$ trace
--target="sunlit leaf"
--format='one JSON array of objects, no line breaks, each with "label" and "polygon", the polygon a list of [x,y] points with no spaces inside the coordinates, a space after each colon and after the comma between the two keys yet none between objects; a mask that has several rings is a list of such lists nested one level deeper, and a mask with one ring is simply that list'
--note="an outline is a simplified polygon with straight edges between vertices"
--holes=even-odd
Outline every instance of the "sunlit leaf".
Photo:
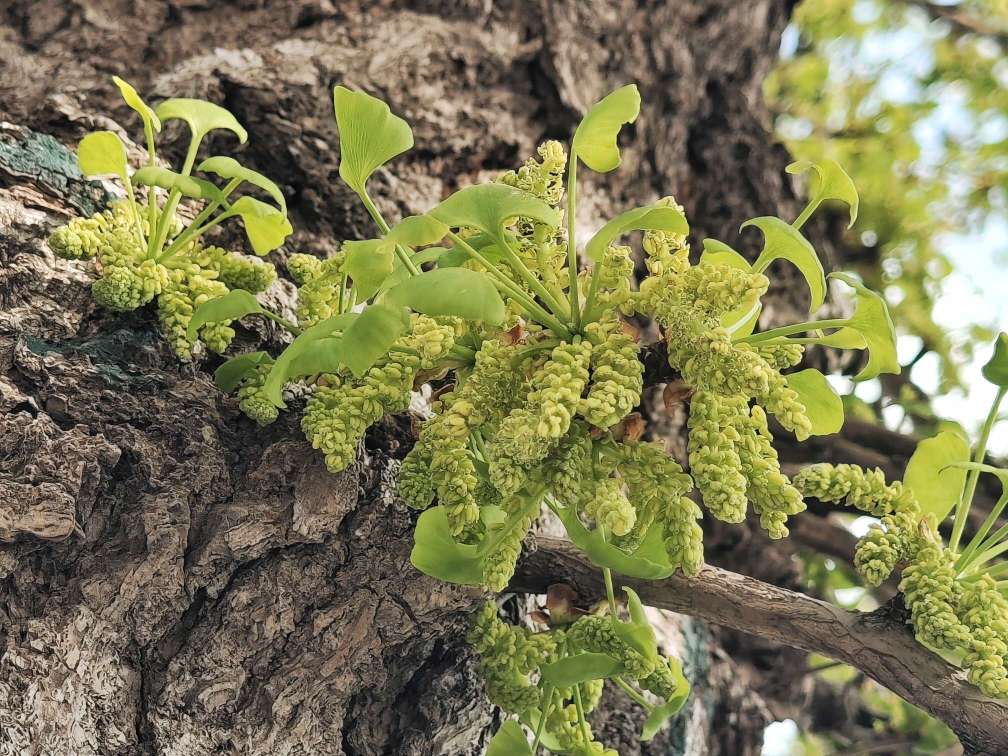
[{"label": "sunlit leaf", "polygon": [[629,210],[620,214],[605,224],[586,245],[585,252],[588,257],[596,262],[602,259],[603,254],[610,244],[623,235],[638,230],[657,230],[686,235],[690,231],[686,218],[678,208],[670,205],[656,204]]},{"label": "sunlit leaf", "polygon": [[663,541],[661,524],[657,523],[648,530],[639,548],[630,555],[607,541],[598,530],[588,531],[581,522],[573,507],[557,507],[555,512],[564,525],[567,533],[573,543],[598,567],[607,567],[618,573],[626,576],[653,580],[667,577],[673,573],[675,568],[669,564]]},{"label": "sunlit leaf", "polygon": [[567,688],[590,680],[605,679],[624,674],[625,668],[622,662],[605,654],[597,653],[577,653],[552,663],[544,665],[540,668],[542,677],[547,682],[559,688]]},{"label": "sunlit leaf", "polygon": [[225,179],[239,179],[263,190],[277,203],[283,213],[287,213],[286,199],[277,184],[258,172],[243,166],[236,160],[227,156],[214,156],[203,161],[198,167],[200,171],[213,173]]},{"label": "sunlit leaf", "polygon": [[242,220],[246,233],[255,254],[261,256],[281,246],[293,229],[285,214],[275,207],[249,196],[242,196],[232,204],[229,210],[220,217],[240,216]]},{"label": "sunlit leaf", "polygon": [[476,185],[464,188],[451,195],[430,211],[428,215],[450,227],[474,227],[497,239],[501,238],[504,225],[511,219],[519,216],[536,220],[549,225],[558,225],[560,221],[559,213],[547,204],[530,193],[504,184],[493,183]]},{"label": "sunlit leaf", "polygon": [[127,168],[127,156],[125,148],[120,138],[114,133],[110,131],[97,131],[89,134],[82,139],[77,150],[78,159],[82,173],[87,177],[112,174],[121,178],[125,183],[128,179]]},{"label": "sunlit leaf", "polygon": [[363,92],[354,91],[338,85],[334,90],[334,108],[339,134],[341,154],[339,172],[344,182],[360,195],[364,193],[366,183],[375,170],[394,158],[413,147],[413,136],[409,125],[401,118],[393,114],[385,102]]},{"label": "sunlit leaf", "polygon": [[533,756],[531,748],[520,724],[513,720],[506,720],[501,726],[490,741],[485,756]]},{"label": "sunlit leaf", "polygon": [[849,206],[849,219],[848,228],[852,227],[858,215],[859,199],[857,189],[849,176],[837,162],[829,158],[823,158],[819,164],[806,160],[795,161],[786,167],[787,173],[800,174],[812,169],[814,177],[811,183],[812,205],[817,206],[827,200],[840,200]]},{"label": "sunlit leaf", "polygon": [[933,514],[940,524],[959,501],[965,483],[966,471],[960,468],[947,466],[954,463],[965,462],[970,459],[970,450],[968,442],[958,434],[944,430],[933,437],[919,442],[907,465],[903,479],[904,485],[912,490],[924,514]]},{"label": "sunlit leaf", "polygon": [[416,215],[404,218],[390,230],[386,238],[394,242],[410,247],[423,246],[441,241],[450,230],[444,223],[429,215]]},{"label": "sunlit leaf", "polygon": [[572,143],[572,150],[588,167],[597,172],[608,172],[619,166],[622,158],[616,141],[623,124],[634,123],[639,113],[641,99],[636,85],[630,84],[613,91],[592,107],[576,129]]},{"label": "sunlit leaf", "polygon": [[393,271],[394,249],[393,243],[387,239],[373,239],[369,240],[344,242],[343,248],[346,252],[345,270],[354,282],[359,300],[369,299]]},{"label": "sunlit leaf", "polygon": [[343,336],[343,343],[341,348],[344,364],[358,377],[372,367],[378,359],[387,354],[394,341],[409,328],[409,316],[403,308],[383,305],[373,305],[366,308],[347,328]]},{"label": "sunlit leaf", "polygon": [[260,364],[268,364],[272,362],[270,355],[263,351],[257,351],[236,356],[226,361],[214,371],[214,381],[218,388],[225,393],[229,393],[239,386],[242,380]]},{"label": "sunlit leaf", "polygon": [[154,111],[162,122],[176,119],[185,121],[191,130],[194,142],[198,144],[208,132],[217,129],[229,130],[238,136],[240,143],[247,142],[247,132],[230,112],[221,106],[203,100],[184,98],[173,98],[161,102]]},{"label": "sunlit leaf", "polygon": [[898,374],[901,370],[897,359],[895,329],[886,304],[880,295],[868,289],[850,274],[840,273],[833,273],[830,277],[841,281],[855,289],[857,299],[854,315],[848,320],[847,325],[861,334],[865,340],[868,353],[868,361],[864,368],[853,380],[860,381],[871,379],[882,373]]},{"label": "sunlit leaf", "polygon": [[844,419],[843,402],[824,375],[812,368],[789,374],[785,376],[789,387],[797,393],[800,400],[812,425],[811,435],[827,435],[839,432],[843,425]]},{"label": "sunlit leaf", "polygon": [[750,270],[751,264],[741,254],[727,244],[718,240],[706,237],[702,242],[703,247],[698,264],[711,264],[724,265],[743,270]]},{"label": "sunlit leaf", "polygon": [[409,560],[420,572],[450,583],[465,585],[479,585],[483,579],[483,558],[478,545],[459,544],[452,536],[444,506],[436,506],[426,510],[419,516],[414,533],[414,546]]},{"label": "sunlit leaf", "polygon": [[784,259],[794,264],[804,276],[810,291],[810,313],[816,310],[824,303],[826,292],[826,280],[822,265],[813,247],[800,232],[777,217],[765,216],[746,221],[741,227],[755,226],[764,233],[764,247],[756,261],[752,267],[754,271],[763,272],[777,259]]},{"label": "sunlit leaf", "polygon": [[133,86],[117,76],[112,76],[113,80],[119,89],[124,100],[129,107],[139,114],[144,122],[145,127],[149,125],[153,132],[160,132],[162,127],[161,122],[154,110],[147,105],[145,101],[141,98]]},{"label": "sunlit leaf", "polygon": [[844,327],[830,334],[817,339],[818,344],[835,348],[846,349],[866,349],[867,343],[863,335],[852,328]]},{"label": "sunlit leaf", "polygon": [[1008,334],[1003,332],[998,335],[994,345],[994,351],[990,359],[982,368],[982,373],[985,379],[995,385],[1003,388],[1008,386]]},{"label": "sunlit leaf", "polygon": [[193,313],[187,328],[187,338],[195,341],[199,328],[209,323],[228,322],[250,314],[261,313],[265,310],[258,302],[252,294],[245,290],[235,289],[220,297],[209,300],[198,306]]},{"label": "sunlit leaf", "polygon": [[145,166],[136,171],[133,175],[134,183],[145,186],[153,186],[170,190],[176,190],[186,197],[197,199],[209,199],[213,200],[221,198],[221,192],[217,186],[208,181],[190,176],[185,176],[169,169],[158,166]]},{"label": "sunlit leaf", "polygon": [[404,306],[417,312],[431,316],[452,315],[497,325],[504,321],[505,305],[490,278],[484,273],[462,268],[439,268],[407,279],[388,291],[384,299],[385,304]]}]

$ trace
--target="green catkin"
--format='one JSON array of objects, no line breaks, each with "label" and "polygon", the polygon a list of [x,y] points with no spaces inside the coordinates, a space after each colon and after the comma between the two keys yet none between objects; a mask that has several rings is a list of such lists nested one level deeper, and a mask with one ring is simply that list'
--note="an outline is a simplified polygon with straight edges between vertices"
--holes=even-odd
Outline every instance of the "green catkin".
[{"label": "green catkin", "polygon": [[985,694],[992,697],[1008,697],[1008,600],[998,589],[996,582],[987,574],[974,581],[967,582],[964,586],[959,606],[959,617],[971,634],[963,664],[968,671],[969,680]]},{"label": "green catkin", "polygon": [[579,402],[578,413],[598,428],[607,428],[619,422],[639,403],[643,386],[643,366],[638,357],[638,346],[634,338],[623,331],[621,322],[616,318],[607,318],[601,321],[588,325],[585,330],[587,338],[593,345],[591,362],[592,380],[587,396]]},{"label": "green catkin", "polygon": [[670,564],[680,569],[685,575],[690,576],[698,574],[704,563],[703,541],[703,533],[697,521],[702,515],[700,508],[692,500],[685,496],[680,496],[671,502],[664,513],[663,528],[663,539]]},{"label": "green catkin", "polygon": [[858,541],[855,551],[854,567],[870,586],[879,586],[891,575],[899,562],[909,559],[916,550],[919,530],[923,515],[916,501],[911,498],[900,504],[896,510],[883,516],[879,525],[873,525],[865,535]]},{"label": "green catkin", "polygon": [[801,362],[805,348],[803,344],[780,343],[770,343],[757,346],[757,352],[774,370],[782,370],[796,366]]},{"label": "green catkin", "polygon": [[201,249],[194,261],[202,267],[216,271],[218,279],[231,290],[240,289],[254,293],[259,293],[269,288],[276,279],[276,270],[273,265],[256,259],[238,255],[216,246],[208,246]]},{"label": "green catkin", "polygon": [[626,535],[632,528],[636,519],[636,512],[623,490],[622,480],[614,478],[606,478],[595,482],[592,493],[584,499],[584,511],[587,516],[595,520],[598,525],[604,527],[606,531],[616,536]]},{"label": "green catkin", "polygon": [[795,391],[788,386],[786,378],[778,372],[771,370],[768,374],[768,389],[766,393],[755,397],[769,413],[773,414],[784,428],[794,433],[798,441],[804,441],[811,435],[812,425],[804,405]]},{"label": "green catkin", "polygon": [[[190,321],[195,309],[205,302],[224,295],[228,290],[224,284],[211,277],[204,276],[202,269],[195,265],[188,265],[183,268],[172,268],[169,281],[158,301],[158,317],[166,337],[176,353],[182,359],[190,358],[197,343],[190,339],[187,332]],[[235,333],[226,323],[215,323],[202,327],[200,335],[211,350],[220,353],[226,350]]]},{"label": "green catkin", "polygon": [[777,454],[771,443],[772,439],[768,428],[766,414],[760,406],[754,406],[748,412],[737,415],[740,442],[736,447],[741,463],[742,473],[747,483],[747,496],[760,518],[760,524],[772,539],[785,538],[789,532],[786,526],[787,518],[800,512],[806,508],[801,494],[781,472]]},{"label": "green catkin", "polygon": [[292,255],[287,261],[288,270],[296,281],[300,281],[296,311],[298,323],[303,327],[310,327],[338,313],[339,295],[342,284],[342,267],[345,255],[341,252],[326,260],[320,260],[310,255],[300,254]]},{"label": "green catkin", "polygon": [[[531,527],[533,518],[529,516],[521,516],[504,535],[493,552],[486,555],[483,565],[483,584],[489,589],[496,592],[504,590],[513,576],[519,555],[521,551],[522,542]],[[490,529],[487,535],[488,539],[496,538],[497,531]],[[504,508],[510,514],[507,503]]]},{"label": "green catkin", "polygon": [[568,636],[577,647],[593,653],[604,653],[622,662],[628,675],[635,679],[645,678],[653,672],[655,667],[654,663],[620,638],[616,630],[617,620],[610,617],[586,616],[578,619],[569,629]]},{"label": "green catkin", "polygon": [[278,408],[264,395],[263,386],[266,378],[270,371],[271,365],[257,365],[243,380],[237,394],[240,410],[248,417],[260,425],[266,425],[275,421],[278,416]]},{"label": "green catkin", "polygon": [[419,510],[424,510],[432,504],[435,494],[435,487],[430,474],[430,456],[428,447],[418,442],[402,461],[397,481],[397,489],[400,497],[407,506]]},{"label": "green catkin", "polygon": [[323,266],[323,261],[312,255],[301,253],[296,253],[289,256],[287,263],[288,272],[296,284],[300,286],[309,283],[314,280],[322,274]]},{"label": "green catkin", "polygon": [[356,459],[357,447],[367,428],[379,420],[383,413],[382,405],[377,399],[373,386],[356,384],[339,376],[328,374],[324,377],[328,384],[317,388],[307,403],[301,424],[303,432],[314,448],[320,450],[325,457],[325,463],[330,472],[340,472]]},{"label": "green catkin", "polygon": [[805,468],[796,475],[793,482],[804,496],[816,498],[824,502],[841,503],[875,516],[881,516],[894,511],[912,501],[912,495],[897,481],[886,485],[884,473],[879,469],[866,470],[855,465],[819,463]]},{"label": "green catkin", "polygon": [[[74,218],[66,224],[58,227],[51,232],[48,241],[50,247],[57,256],[65,259],[78,260],[94,258],[110,236],[125,231],[125,237],[136,243],[135,225],[130,204],[127,200],[117,200],[110,204],[109,208],[86,218]],[[144,208],[138,208],[142,213]]]},{"label": "green catkin", "polygon": [[955,554],[929,539],[925,540],[903,572],[899,588],[911,613],[911,620],[917,637],[926,644],[942,650],[954,650],[968,645],[970,640],[969,630],[958,618],[956,611],[960,599],[961,587],[956,580]]},{"label": "green catkin", "polygon": [[667,701],[674,697],[677,693],[679,688],[677,677],[672,670],[672,665],[678,666],[677,662],[669,657],[661,657],[651,673],[643,678],[639,678],[638,682],[641,688]]},{"label": "green catkin", "polygon": [[586,428],[583,423],[575,421],[572,425],[568,434],[551,457],[550,464],[547,471],[547,477],[553,496],[563,505],[568,507],[581,505],[586,495],[586,480],[592,477],[591,465],[592,443]]},{"label": "green catkin", "polygon": [[588,369],[592,350],[590,342],[584,340],[561,344],[554,348],[548,361],[532,380],[533,391],[529,396],[529,405],[537,416],[536,433],[540,439],[559,439],[567,432],[589,377]]},{"label": "green catkin", "polygon": [[746,411],[744,398],[725,398],[699,389],[692,398],[690,407],[688,447],[691,473],[702,496],[704,504],[714,517],[726,522],[740,522],[745,519],[747,505],[746,496],[746,480],[742,473],[742,462],[735,448],[740,439],[736,428],[738,417]]}]

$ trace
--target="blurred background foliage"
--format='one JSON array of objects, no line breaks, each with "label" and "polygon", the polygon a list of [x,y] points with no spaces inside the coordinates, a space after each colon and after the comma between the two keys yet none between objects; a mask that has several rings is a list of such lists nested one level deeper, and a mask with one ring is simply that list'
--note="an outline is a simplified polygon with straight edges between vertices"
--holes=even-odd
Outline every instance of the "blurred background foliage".
[{"label": "blurred background foliage", "polygon": [[[876,418],[901,431],[927,434],[954,420],[971,430],[989,404],[979,393],[978,365],[986,359],[993,334],[1008,327],[1008,35],[1008,0],[803,0],[783,40],[780,63],[766,82],[765,92],[775,115],[775,129],[796,159],[834,158],[849,171],[862,197],[856,226],[843,237],[845,265],[855,268],[871,286],[885,292],[899,330],[902,374],[844,398],[849,416]],[[962,750],[948,728],[847,667],[810,656],[810,697],[820,699],[806,722],[780,722],[768,729],[765,756],[837,754],[957,754]],[[803,555],[810,592],[849,608],[872,609],[873,597],[857,587],[848,568],[820,555]],[[1003,454],[1008,443],[991,446]]]},{"label": "blurred background foliage", "polygon": [[[959,3],[918,0],[804,0],[798,7],[782,45],[780,64],[766,82],[766,94],[775,114],[777,135],[797,158],[832,157],[847,169],[861,193],[861,212],[855,228],[845,236],[845,260],[874,287],[884,290],[902,334],[901,353],[904,375],[886,381],[871,400],[877,412],[894,403],[901,411],[889,425],[921,433],[934,431],[933,396],[964,391],[976,349],[984,356],[995,328],[1004,328],[1004,267],[1008,261],[1008,71],[1008,0],[965,0]],[[958,405],[950,404],[943,413],[949,417]]]}]

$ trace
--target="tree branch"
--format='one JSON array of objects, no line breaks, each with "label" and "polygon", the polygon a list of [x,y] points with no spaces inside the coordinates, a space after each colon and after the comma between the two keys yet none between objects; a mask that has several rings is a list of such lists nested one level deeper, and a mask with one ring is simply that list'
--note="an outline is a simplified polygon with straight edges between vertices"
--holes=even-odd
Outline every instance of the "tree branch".
[{"label": "tree branch", "polygon": [[[902,619],[890,607],[867,613],[853,613],[798,593],[708,565],[695,578],[678,575],[657,582],[625,578],[616,584],[634,588],[648,605],[685,614],[840,661],[853,666],[892,691],[947,723],[958,735],[968,753],[977,754],[1008,754],[1008,702],[987,698],[966,681],[964,673],[918,643]],[[524,592],[544,593],[550,584],[568,581],[581,595],[595,599],[604,595],[600,571],[581,556],[575,547],[564,539],[537,538],[537,550],[522,557],[511,588]]]},{"label": "tree branch", "polygon": [[933,20],[945,21],[950,24],[957,34],[972,34],[989,38],[1003,45],[1008,46],[1008,32],[994,24],[985,21],[965,11],[959,5],[946,5],[925,0],[902,0],[905,4],[923,9]]}]

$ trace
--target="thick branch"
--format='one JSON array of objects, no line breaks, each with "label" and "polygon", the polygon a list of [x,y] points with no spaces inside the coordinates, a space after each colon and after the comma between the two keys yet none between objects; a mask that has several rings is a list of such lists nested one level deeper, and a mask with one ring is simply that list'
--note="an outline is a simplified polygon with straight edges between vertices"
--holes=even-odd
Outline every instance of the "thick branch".
[{"label": "thick branch", "polygon": [[[648,605],[686,614],[810,652],[815,652],[853,666],[897,694],[947,723],[959,736],[967,752],[978,754],[1008,754],[1008,703],[987,698],[965,680],[965,674],[919,644],[902,620],[884,609],[869,613],[853,613],[807,596],[708,565],[694,578],[677,575],[662,581],[622,579],[616,584],[632,587]],[[551,583],[568,582],[584,596],[598,598],[604,594],[600,573],[566,540],[539,537],[537,550],[523,557],[511,586],[518,591],[542,593]]]}]

